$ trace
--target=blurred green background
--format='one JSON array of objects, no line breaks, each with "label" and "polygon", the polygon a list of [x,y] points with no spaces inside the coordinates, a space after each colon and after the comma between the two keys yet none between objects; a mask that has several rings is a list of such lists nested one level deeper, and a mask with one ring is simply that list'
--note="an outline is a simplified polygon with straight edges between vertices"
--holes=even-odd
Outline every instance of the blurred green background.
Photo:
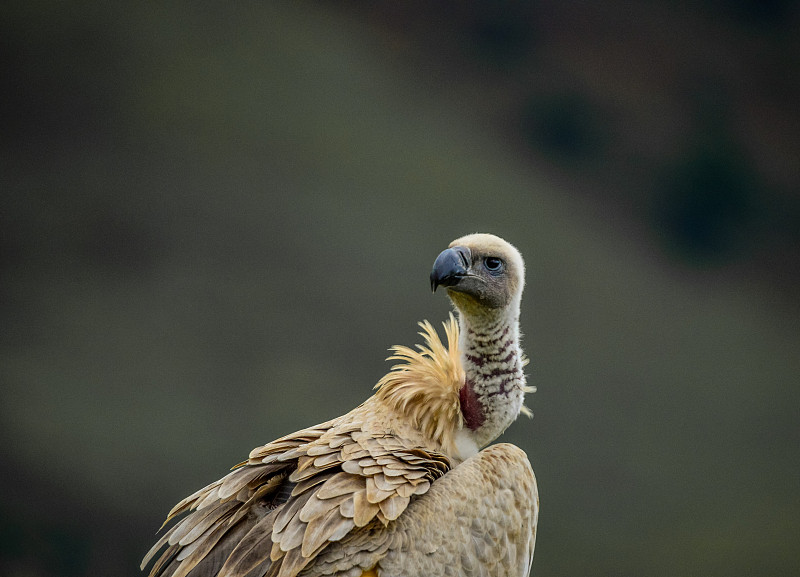
[{"label": "blurred green background", "polygon": [[535,419],[520,419],[502,438],[526,449],[539,479],[542,506],[534,575],[797,575],[800,570],[800,192],[800,11],[791,1],[611,2],[239,2],[235,3],[5,2],[0,28],[3,71],[0,190],[0,574],[11,576],[133,576],[167,510],[180,498],[222,475],[258,444],[343,413],[367,397],[382,374],[389,345],[418,343],[416,321],[446,319],[447,299],[429,292],[428,273],[435,256],[456,236],[477,231],[496,232],[521,248],[529,268],[522,320]]}]

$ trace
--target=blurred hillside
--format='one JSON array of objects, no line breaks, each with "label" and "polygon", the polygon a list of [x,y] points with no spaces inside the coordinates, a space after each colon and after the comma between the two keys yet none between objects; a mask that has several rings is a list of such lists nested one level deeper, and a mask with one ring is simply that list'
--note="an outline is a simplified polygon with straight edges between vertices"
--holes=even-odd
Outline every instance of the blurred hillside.
[{"label": "blurred hillside", "polygon": [[526,449],[539,479],[542,509],[533,575],[795,575],[800,567],[800,387],[800,195],[800,37],[796,2],[711,1],[693,3],[463,2],[242,3],[233,5],[10,2],[0,23],[3,68],[0,205],[0,574],[14,576],[138,575],[138,563],[167,511],[180,498],[220,476],[258,444],[345,412],[366,398],[385,370],[388,346],[418,342],[416,321],[446,319],[448,304],[427,285],[432,259],[455,237],[474,231],[495,232],[521,248],[529,270],[522,318],[535,417],[518,421],[502,438]]}]

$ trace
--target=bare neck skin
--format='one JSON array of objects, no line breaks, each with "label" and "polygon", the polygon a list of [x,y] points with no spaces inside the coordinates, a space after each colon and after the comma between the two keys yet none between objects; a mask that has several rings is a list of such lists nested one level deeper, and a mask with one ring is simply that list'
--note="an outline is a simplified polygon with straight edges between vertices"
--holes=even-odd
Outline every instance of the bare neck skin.
[{"label": "bare neck skin", "polygon": [[472,437],[479,448],[497,438],[516,418],[521,410],[525,391],[525,377],[523,371],[523,357],[519,342],[519,306],[515,303],[508,307],[484,311],[479,314],[471,314],[459,311],[460,339],[459,345],[466,377],[465,385],[460,392],[461,407],[467,429],[472,433]]}]

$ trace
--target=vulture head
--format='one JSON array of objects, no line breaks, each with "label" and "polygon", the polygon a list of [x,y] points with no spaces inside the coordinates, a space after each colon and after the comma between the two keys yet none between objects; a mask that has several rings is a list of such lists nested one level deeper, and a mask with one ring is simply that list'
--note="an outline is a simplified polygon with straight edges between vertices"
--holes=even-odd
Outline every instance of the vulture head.
[{"label": "vulture head", "polygon": [[499,237],[488,234],[471,234],[453,241],[448,248],[439,254],[434,263],[430,278],[432,290],[440,286],[446,287],[449,297],[461,312],[470,316],[494,316],[505,311],[518,313],[520,300],[524,285],[524,264],[521,256],[515,247]]},{"label": "vulture head", "polygon": [[530,414],[524,406],[524,394],[529,391],[523,369],[527,362],[519,344],[519,308],[524,282],[524,264],[519,252],[502,238],[488,234],[472,234],[457,239],[436,258],[430,277],[432,289],[442,286],[458,310],[458,322],[451,316],[445,326],[447,345],[442,344],[430,323],[421,323],[426,345],[418,345],[418,351],[397,345],[390,359],[402,361],[379,381],[377,397],[399,414],[406,415],[425,436],[452,458],[462,461],[499,436],[521,413]]}]

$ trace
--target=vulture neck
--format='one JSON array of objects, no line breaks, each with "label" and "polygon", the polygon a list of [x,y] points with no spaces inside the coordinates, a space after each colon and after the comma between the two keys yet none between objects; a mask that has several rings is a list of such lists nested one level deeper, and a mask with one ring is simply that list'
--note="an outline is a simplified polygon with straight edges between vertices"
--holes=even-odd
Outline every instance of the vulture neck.
[{"label": "vulture neck", "polygon": [[516,418],[523,408],[524,395],[526,390],[523,369],[525,363],[519,343],[519,307],[517,302],[516,306],[468,313],[459,310],[459,324],[460,330],[459,347],[465,375],[465,383],[459,393],[461,409],[466,427],[478,448],[482,447],[497,438]]}]

